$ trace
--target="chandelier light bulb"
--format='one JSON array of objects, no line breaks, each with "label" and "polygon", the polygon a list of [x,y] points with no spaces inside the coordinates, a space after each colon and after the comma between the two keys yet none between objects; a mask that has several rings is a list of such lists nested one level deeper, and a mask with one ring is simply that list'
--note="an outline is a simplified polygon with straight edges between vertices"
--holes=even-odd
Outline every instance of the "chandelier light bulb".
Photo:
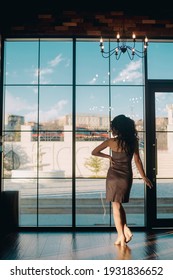
[{"label": "chandelier light bulb", "polygon": [[119,41],[120,37],[120,34],[118,32],[117,34],[117,38]]},{"label": "chandelier light bulb", "polygon": [[136,36],[134,32],[132,35],[133,40],[134,39],[136,39]]},{"label": "chandelier light bulb", "polygon": [[146,36],[144,41],[146,42],[144,43],[148,43],[148,38]]}]

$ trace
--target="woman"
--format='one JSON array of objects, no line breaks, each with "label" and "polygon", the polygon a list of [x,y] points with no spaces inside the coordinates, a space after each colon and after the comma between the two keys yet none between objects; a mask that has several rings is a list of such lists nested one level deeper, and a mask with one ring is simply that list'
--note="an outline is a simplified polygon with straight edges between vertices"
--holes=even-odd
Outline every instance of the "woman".
[{"label": "woman", "polygon": [[[152,184],[150,180],[146,177],[142,162],[139,153],[139,149],[137,133],[134,121],[124,115],[119,115],[114,118],[111,123],[111,129],[113,138],[108,139],[99,145],[92,151],[92,155],[107,158],[110,160],[110,166],[107,173],[106,184],[106,201],[112,202],[113,214],[115,225],[118,235],[117,239],[114,244],[124,246],[132,239],[132,233],[127,225],[126,218],[126,214],[122,204],[129,202],[130,191],[131,189],[133,177],[132,170],[132,160],[133,156],[136,165],[142,178],[148,187],[152,188]],[[107,149],[105,148],[110,148],[112,154],[103,153],[102,150]]]}]

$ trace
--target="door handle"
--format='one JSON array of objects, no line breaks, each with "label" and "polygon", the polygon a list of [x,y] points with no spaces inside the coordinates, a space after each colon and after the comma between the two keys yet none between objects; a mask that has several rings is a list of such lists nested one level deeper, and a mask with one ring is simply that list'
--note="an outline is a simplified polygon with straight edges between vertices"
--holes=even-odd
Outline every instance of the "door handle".
[{"label": "door handle", "polygon": [[154,149],[155,161],[155,165],[153,169],[155,171],[155,175],[159,174],[158,173],[158,166],[157,153],[157,137],[155,140],[155,143],[153,143],[153,146],[155,150]]}]

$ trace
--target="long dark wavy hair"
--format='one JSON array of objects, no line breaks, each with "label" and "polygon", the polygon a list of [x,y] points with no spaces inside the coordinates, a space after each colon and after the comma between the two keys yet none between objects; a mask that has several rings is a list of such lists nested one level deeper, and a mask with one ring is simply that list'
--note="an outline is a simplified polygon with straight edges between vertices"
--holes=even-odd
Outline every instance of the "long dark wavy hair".
[{"label": "long dark wavy hair", "polygon": [[115,138],[118,144],[118,148],[120,148],[124,151],[129,155],[132,155],[134,152],[136,143],[138,139],[137,131],[135,126],[135,122],[131,119],[130,118],[125,116],[126,115],[118,115],[112,120],[111,125],[111,129],[114,136],[116,135],[117,137]]}]

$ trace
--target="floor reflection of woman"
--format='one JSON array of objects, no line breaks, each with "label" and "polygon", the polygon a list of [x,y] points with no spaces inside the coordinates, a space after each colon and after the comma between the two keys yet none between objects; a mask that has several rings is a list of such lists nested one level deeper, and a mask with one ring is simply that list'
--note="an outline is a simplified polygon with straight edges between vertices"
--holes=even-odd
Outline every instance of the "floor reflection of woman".
[{"label": "floor reflection of woman", "polygon": [[[132,160],[133,156],[136,165],[142,178],[148,187],[152,188],[152,183],[145,174],[143,166],[139,153],[139,147],[137,133],[134,121],[124,115],[119,115],[114,118],[111,123],[111,130],[113,138],[110,138],[106,140],[99,145],[92,151],[92,155],[107,158],[110,160],[110,166],[107,173],[106,184],[106,200],[112,203],[113,210],[113,214],[115,225],[118,235],[115,245],[119,245],[124,246],[131,240],[133,235],[127,224],[126,218],[126,214],[122,204],[129,202],[130,191],[131,189],[133,177],[132,170]],[[111,148],[111,155],[101,151],[107,148]]]},{"label": "floor reflection of woman", "polygon": [[117,254],[116,259],[119,260],[130,260],[132,258],[131,254],[131,250],[128,245],[126,246],[116,246],[116,251],[117,249],[116,254]]}]

